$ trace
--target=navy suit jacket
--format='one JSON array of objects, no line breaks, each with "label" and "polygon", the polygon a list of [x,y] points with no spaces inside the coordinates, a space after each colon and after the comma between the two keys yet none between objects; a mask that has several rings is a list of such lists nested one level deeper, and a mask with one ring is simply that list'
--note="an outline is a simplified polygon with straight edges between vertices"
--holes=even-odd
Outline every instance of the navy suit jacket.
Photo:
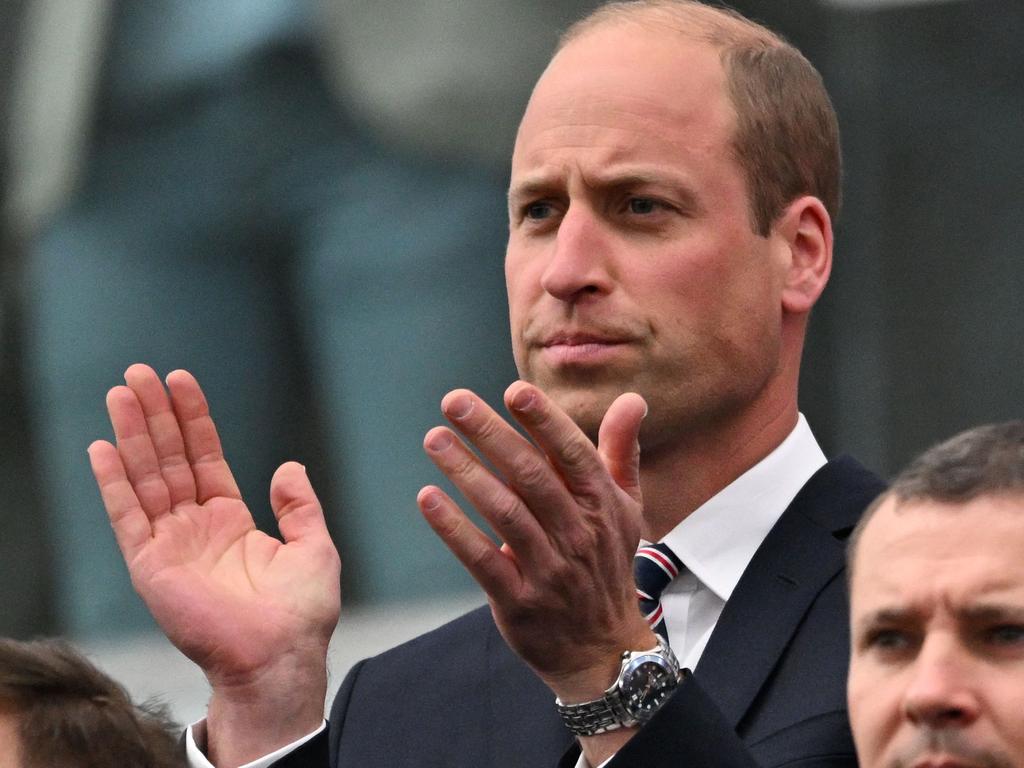
[{"label": "navy suit jacket", "polygon": [[[689,768],[738,766],[856,767],[856,760],[847,720],[844,691],[848,656],[848,626],[844,563],[845,541],[862,511],[883,488],[883,483],[851,458],[831,460],[809,480],[764,540],[729,599],[696,669],[657,716],[628,742],[611,763],[614,768],[673,766]],[[328,732],[275,764],[276,768],[530,768],[574,765],[579,749],[556,715],[551,692],[506,646],[485,606],[415,640],[359,664],[350,671],[334,702]]]}]

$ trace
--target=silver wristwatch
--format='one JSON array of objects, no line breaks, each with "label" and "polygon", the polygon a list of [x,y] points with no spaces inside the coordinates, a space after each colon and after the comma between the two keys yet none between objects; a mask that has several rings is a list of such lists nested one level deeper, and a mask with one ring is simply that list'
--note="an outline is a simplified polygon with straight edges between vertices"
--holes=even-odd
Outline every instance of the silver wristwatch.
[{"label": "silver wristwatch", "polygon": [[623,651],[619,676],[600,699],[574,704],[565,704],[556,698],[556,707],[566,726],[577,736],[588,736],[645,723],[659,710],[677,688],[682,676],[678,661],[667,643],[659,637],[657,646],[649,651]]}]

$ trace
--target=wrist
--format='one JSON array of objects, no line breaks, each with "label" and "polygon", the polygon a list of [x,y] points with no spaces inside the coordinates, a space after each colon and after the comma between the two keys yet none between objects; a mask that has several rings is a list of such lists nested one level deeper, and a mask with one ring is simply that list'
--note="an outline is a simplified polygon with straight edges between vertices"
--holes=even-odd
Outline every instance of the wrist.
[{"label": "wrist", "polygon": [[658,636],[645,624],[628,637],[592,654],[593,662],[582,668],[560,675],[547,677],[546,682],[559,701],[568,704],[590,701],[603,696],[609,687],[616,681],[621,669],[623,651],[649,650],[658,646]]},{"label": "wrist", "polygon": [[679,684],[682,674],[677,660],[668,644],[659,638],[655,647],[622,652],[619,672],[615,680],[599,697],[581,702],[567,702],[556,698],[557,710],[565,725],[578,737],[592,737],[642,725],[650,720],[671,697]]},{"label": "wrist", "polygon": [[240,678],[210,680],[212,691],[206,718],[206,751],[210,762],[220,768],[241,765],[271,753],[306,736],[319,728],[323,722],[327,689],[326,653],[317,667],[283,658],[271,668],[262,670]]}]

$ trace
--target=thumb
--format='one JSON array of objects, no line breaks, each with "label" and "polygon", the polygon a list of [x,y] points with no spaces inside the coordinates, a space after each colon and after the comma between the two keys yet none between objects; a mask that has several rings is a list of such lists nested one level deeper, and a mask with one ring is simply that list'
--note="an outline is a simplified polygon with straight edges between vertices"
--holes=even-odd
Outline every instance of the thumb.
[{"label": "thumb", "polygon": [[641,500],[639,462],[640,453],[639,438],[640,425],[648,410],[647,405],[643,398],[635,393],[624,393],[617,398],[608,409],[599,428],[598,441],[598,451],[607,469],[618,486],[639,503]]},{"label": "thumb", "polygon": [[296,462],[286,462],[277,469],[272,478],[270,488],[271,507],[278,522],[279,529],[286,543],[302,539],[314,539],[322,537],[329,537],[322,509],[305,470],[304,466]]}]

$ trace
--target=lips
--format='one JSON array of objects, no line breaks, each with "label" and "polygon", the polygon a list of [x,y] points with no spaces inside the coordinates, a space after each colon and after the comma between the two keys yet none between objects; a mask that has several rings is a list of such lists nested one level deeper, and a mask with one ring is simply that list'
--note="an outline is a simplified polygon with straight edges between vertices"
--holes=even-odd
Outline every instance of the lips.
[{"label": "lips", "polygon": [[615,345],[629,343],[633,340],[625,337],[596,333],[584,332],[556,332],[542,340],[541,346],[546,348],[562,346],[567,347],[595,345]]},{"label": "lips", "polygon": [[907,755],[906,759],[897,761],[897,764],[911,766],[911,768],[980,768],[985,765],[993,768],[1010,764],[1003,761],[992,752],[969,744],[962,744],[963,749],[937,751],[929,749],[925,751],[919,751],[913,755]]},{"label": "lips", "polygon": [[543,335],[537,345],[541,348],[542,357],[552,366],[568,366],[597,365],[609,362],[619,355],[626,348],[636,342],[633,337],[618,333],[570,330],[560,330]]},{"label": "lips", "polygon": [[950,756],[933,757],[923,758],[919,761],[913,764],[913,768],[975,768],[977,763],[963,760]]}]

